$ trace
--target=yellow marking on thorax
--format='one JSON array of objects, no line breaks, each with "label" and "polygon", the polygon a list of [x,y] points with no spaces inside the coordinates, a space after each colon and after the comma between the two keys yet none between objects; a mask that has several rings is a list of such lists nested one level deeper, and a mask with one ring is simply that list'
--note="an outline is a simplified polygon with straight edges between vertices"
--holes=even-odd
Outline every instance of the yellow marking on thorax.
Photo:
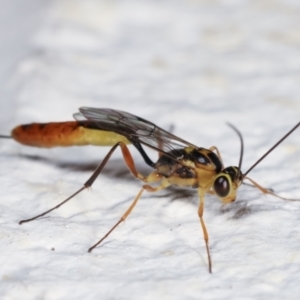
[{"label": "yellow marking on thorax", "polygon": [[217,175],[215,171],[211,171],[203,169],[197,168],[196,167],[195,171],[197,174],[198,181],[199,187],[204,188],[202,189],[208,190],[210,189],[216,176]]}]

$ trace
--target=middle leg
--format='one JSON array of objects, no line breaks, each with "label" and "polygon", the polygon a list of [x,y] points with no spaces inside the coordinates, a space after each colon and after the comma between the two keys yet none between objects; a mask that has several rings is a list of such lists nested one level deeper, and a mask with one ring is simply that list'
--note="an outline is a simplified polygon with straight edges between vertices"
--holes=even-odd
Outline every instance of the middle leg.
[{"label": "middle leg", "polygon": [[[96,247],[105,239],[109,236],[118,225],[125,221],[125,220],[129,215],[130,214],[140,198],[142,194],[145,190],[149,192],[155,192],[165,188],[169,186],[171,184],[165,179],[163,179],[163,180],[159,186],[155,187],[153,187],[149,185],[143,185],[142,189],[139,192],[132,203],[119,220],[100,240],[98,242],[88,249],[88,252],[90,252]],[[150,182],[152,180],[151,175],[154,173],[152,173],[147,177],[150,178]]]}]

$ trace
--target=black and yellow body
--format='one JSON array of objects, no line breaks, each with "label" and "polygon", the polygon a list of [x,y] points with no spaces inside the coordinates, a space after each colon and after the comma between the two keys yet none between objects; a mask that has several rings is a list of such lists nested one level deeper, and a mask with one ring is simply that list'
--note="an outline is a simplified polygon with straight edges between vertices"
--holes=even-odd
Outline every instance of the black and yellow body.
[{"label": "black and yellow body", "polygon": [[173,159],[166,155],[161,156],[155,165],[155,167],[160,174],[167,178],[170,184],[183,187],[204,188],[211,187],[212,181],[216,174],[220,172],[223,168],[222,163],[216,154],[208,149],[200,148],[187,147],[182,149],[176,149],[171,152],[171,156],[175,156],[177,159]]},{"label": "black and yellow body", "polygon": [[197,188],[205,192],[213,192],[219,197],[224,204],[234,201],[236,198],[236,192],[242,181],[242,174],[238,167],[228,167],[224,169],[221,159],[211,149],[187,147],[186,148],[173,150],[171,154],[177,157],[177,161],[166,155],[161,156],[155,165],[156,172],[165,177],[170,184],[175,186]]},{"label": "black and yellow body", "polygon": [[[203,233],[208,259],[208,270],[212,273],[212,266],[208,242],[208,233],[203,219],[204,207],[204,198],[206,193],[215,194],[225,204],[235,200],[237,190],[244,179],[250,180],[252,184],[266,194],[271,194],[282,199],[287,200],[260,186],[260,185],[246,176],[253,168],[299,126],[300,122],[291,130],[264,155],[243,175],[241,169],[243,146],[242,137],[236,128],[230,125],[239,135],[241,142],[241,153],[239,167],[230,166],[225,169],[218,149],[214,146],[208,149],[198,147],[182,139],[146,120],[126,112],[109,109],[102,109],[83,107],[74,116],[76,121],[68,122],[21,125],[12,130],[11,137],[22,144],[30,146],[49,148],[59,146],[66,147],[76,145],[80,146],[85,145],[112,146],[96,170],[82,187],[72,195],[56,206],[32,218],[20,221],[20,224],[34,220],[49,213],[67,202],[83,190],[91,186],[106,164],[118,146],[122,152],[126,164],[133,176],[145,182],[130,206],[115,225],[94,245],[89,248],[89,252],[102,242],[118,225],[126,219],[133,209],[144,191],[155,192],[172,185],[197,189],[199,197],[198,214]],[[134,161],[128,148],[127,144],[133,144],[141,154],[147,164],[155,169],[148,176],[144,176],[136,170]],[[153,149],[159,153],[159,158],[155,164],[144,151],[143,146]],[[153,187],[148,184],[157,182],[159,186]]]},{"label": "black and yellow body", "polygon": [[[88,121],[71,121],[68,122],[34,123],[16,126],[12,131],[11,135],[16,141],[24,145],[43,148],[62,147],[91,145],[100,146],[112,146],[119,142],[127,144],[131,143],[125,136],[114,132],[99,129]],[[223,166],[219,157],[212,151],[208,149],[189,146],[181,149],[175,149],[161,156],[157,162],[153,165],[157,173],[165,177],[170,184],[182,187],[189,187],[201,189],[206,192],[210,190],[216,185],[215,180],[216,176],[223,170]],[[236,176],[222,175],[227,178],[221,182],[219,178],[219,186],[226,185],[230,188]],[[223,193],[222,202],[225,203],[232,202],[236,197],[228,196]],[[239,184],[232,188],[231,194],[238,188]],[[233,175],[232,171],[229,175]]]}]

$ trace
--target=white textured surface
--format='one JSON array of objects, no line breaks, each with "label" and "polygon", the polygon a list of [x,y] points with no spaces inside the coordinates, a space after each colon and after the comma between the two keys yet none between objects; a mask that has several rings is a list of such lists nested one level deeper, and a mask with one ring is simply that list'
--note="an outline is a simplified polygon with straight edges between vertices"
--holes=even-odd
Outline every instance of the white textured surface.
[{"label": "white textured surface", "polygon": [[[245,142],[244,172],[300,119],[300,6],[298,0],[220,1],[73,1],[40,2],[38,12],[35,1],[26,0],[34,8],[26,10],[26,20],[40,20],[24,34],[25,15],[8,1],[6,7],[16,21],[7,29],[2,26],[1,39],[25,40],[23,57],[19,52],[20,44],[3,42],[11,62],[0,75],[6,79],[1,87],[1,95],[8,95],[1,102],[1,133],[7,133],[14,126],[21,123],[69,120],[79,106],[108,107],[131,111],[168,129],[174,123],[176,134],[202,147],[218,146],[226,165],[238,164],[239,144],[237,136],[224,122],[229,121],[241,129]],[[240,189],[235,203],[224,208],[214,196],[206,196],[205,218],[209,233],[214,274],[208,274],[205,248],[197,215],[197,196],[195,190],[187,193],[172,189],[151,195],[145,194],[126,223],[119,226],[101,247],[89,254],[85,251],[109,229],[129,205],[141,186],[126,170],[119,151],[115,154],[93,187],[92,192],[86,191],[44,219],[19,226],[18,221],[45,211],[75,191],[85,182],[108,149],[90,147],[46,150],[26,148],[12,141],[2,140],[0,144],[0,202],[0,248],[0,289],[1,299],[270,299],[295,299],[300,297],[299,277],[300,269],[300,202],[286,202],[270,196],[264,197],[258,190],[245,186]],[[251,178],[285,196],[300,198],[300,129],[250,173]],[[150,171],[133,149],[138,169],[146,174]]]}]

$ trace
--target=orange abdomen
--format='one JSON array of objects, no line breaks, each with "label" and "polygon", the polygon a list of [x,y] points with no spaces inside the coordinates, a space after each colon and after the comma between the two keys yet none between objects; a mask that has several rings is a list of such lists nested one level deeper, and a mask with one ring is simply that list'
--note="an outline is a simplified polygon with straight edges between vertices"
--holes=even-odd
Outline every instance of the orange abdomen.
[{"label": "orange abdomen", "polygon": [[131,143],[123,136],[112,132],[88,128],[75,121],[68,122],[46,123],[35,123],[23,125],[20,125],[13,129],[11,133],[12,137],[19,143],[30,146],[49,148],[59,146],[64,146],[62,147],[77,145],[77,146],[86,145],[90,145],[111,146],[120,141],[127,144]]}]

